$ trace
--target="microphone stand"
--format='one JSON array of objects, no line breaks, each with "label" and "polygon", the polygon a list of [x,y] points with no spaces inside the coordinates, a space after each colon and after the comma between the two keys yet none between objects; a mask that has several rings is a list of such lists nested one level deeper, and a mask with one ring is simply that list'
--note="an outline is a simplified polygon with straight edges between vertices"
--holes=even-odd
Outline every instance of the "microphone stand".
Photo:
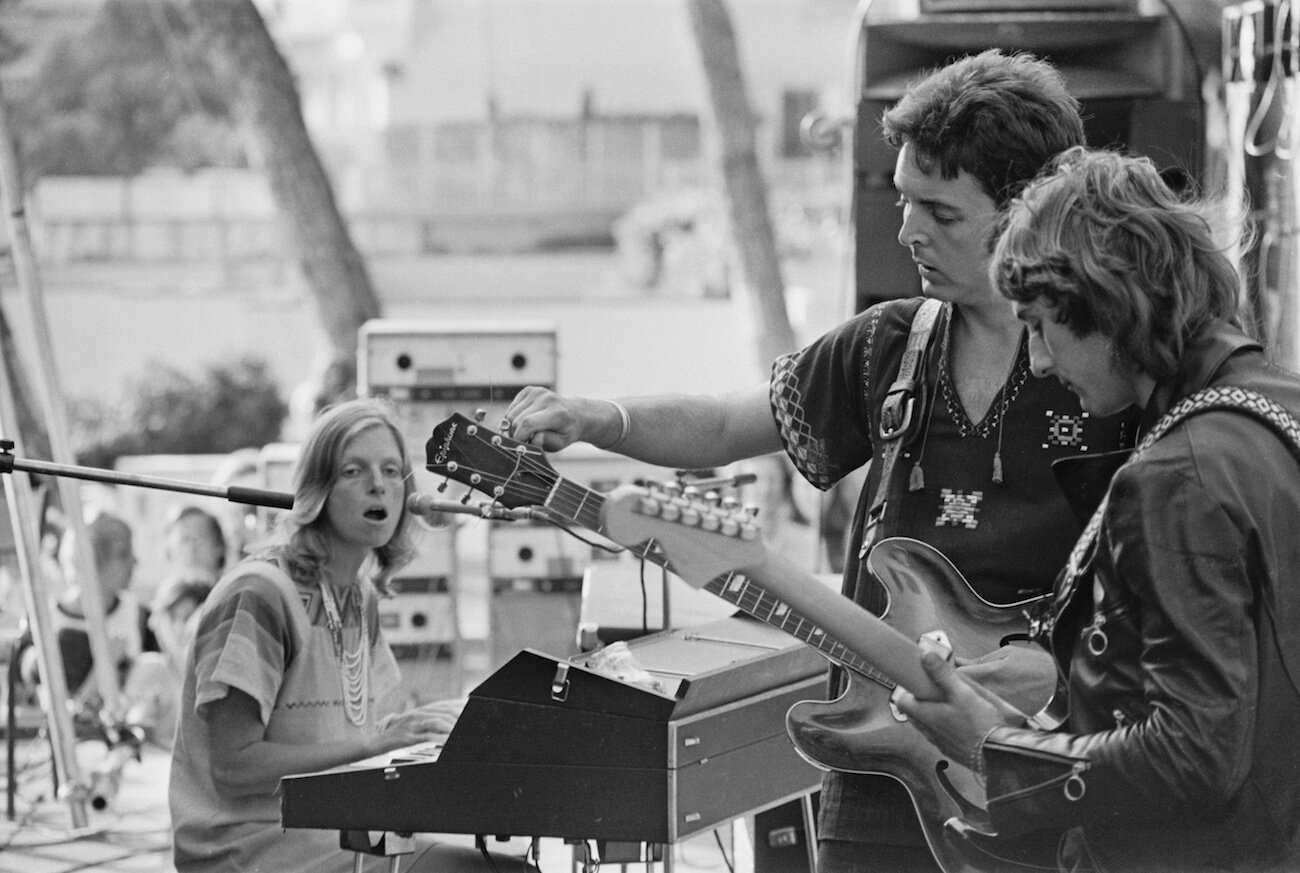
[{"label": "microphone stand", "polygon": [[[4,482],[11,509],[18,509],[17,540],[20,576],[24,577],[30,623],[40,671],[46,687],[52,740],[57,761],[55,772],[66,780],[66,788],[60,792],[70,803],[74,829],[82,829],[87,823],[85,805],[88,798],[95,809],[103,809],[116,789],[122,766],[128,758],[138,756],[140,736],[113,721],[120,714],[110,711],[107,722],[100,725],[109,748],[109,763],[94,772],[88,785],[82,783],[72,750],[75,739],[67,703],[68,689],[64,686],[61,654],[51,633],[51,620],[48,600],[36,585],[35,546],[30,540],[40,523],[33,516],[29,480],[8,475]],[[238,503],[281,509],[293,509],[293,494],[240,486],[216,486],[68,464],[19,459],[13,455],[14,441],[0,437],[0,475],[21,472],[156,489],[213,497]],[[10,763],[10,793],[15,784]],[[0,400],[7,400],[6,392],[0,392]],[[7,742],[14,742],[11,732]]]},{"label": "microphone stand", "polygon": [[0,438],[0,474],[8,474],[16,470],[32,473],[67,477],[104,483],[144,487],[225,499],[236,503],[282,509],[293,509],[294,496],[289,493],[237,486],[215,486],[159,477],[59,463],[18,459],[12,454],[14,441]]}]

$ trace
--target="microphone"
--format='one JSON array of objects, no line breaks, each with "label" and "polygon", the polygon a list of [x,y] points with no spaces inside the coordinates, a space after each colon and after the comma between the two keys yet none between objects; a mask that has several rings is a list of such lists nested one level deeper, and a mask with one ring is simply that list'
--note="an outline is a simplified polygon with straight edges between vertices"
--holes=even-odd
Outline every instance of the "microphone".
[{"label": "microphone", "polygon": [[443,499],[426,493],[417,492],[411,494],[407,501],[407,509],[411,514],[422,517],[428,517],[443,513],[469,514],[489,520],[512,521],[524,519],[548,520],[549,516],[542,507],[524,507],[513,509],[485,501],[473,505],[454,500]]}]

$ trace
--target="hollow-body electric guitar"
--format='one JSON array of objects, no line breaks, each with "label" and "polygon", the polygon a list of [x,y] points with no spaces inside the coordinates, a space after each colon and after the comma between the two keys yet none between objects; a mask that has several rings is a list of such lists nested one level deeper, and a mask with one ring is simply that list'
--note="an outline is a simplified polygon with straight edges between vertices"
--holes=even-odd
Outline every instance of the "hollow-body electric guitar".
[{"label": "hollow-body electric guitar", "polygon": [[897,712],[889,698],[900,682],[922,698],[933,687],[920,665],[916,640],[926,635],[965,660],[996,650],[1005,636],[1024,627],[1018,607],[998,607],[980,599],[944,555],[917,539],[885,538],[868,554],[868,566],[888,592],[888,609],[879,618],[765,548],[749,514],[672,492],[625,485],[606,495],[560,476],[541,452],[457,414],[437,425],[426,445],[426,469],[476,490],[508,508],[539,507],[558,522],[580,526],[608,538],[729,603],[749,615],[798,638],[850,672],[850,683],[838,699],[797,702],[787,714],[787,730],[798,753],[818,768],[890,776],[907,788],[931,853],[945,873],[1021,873],[1023,866],[993,858],[944,823],[971,813],[963,798],[982,805],[984,790],[964,764],[946,758]]}]

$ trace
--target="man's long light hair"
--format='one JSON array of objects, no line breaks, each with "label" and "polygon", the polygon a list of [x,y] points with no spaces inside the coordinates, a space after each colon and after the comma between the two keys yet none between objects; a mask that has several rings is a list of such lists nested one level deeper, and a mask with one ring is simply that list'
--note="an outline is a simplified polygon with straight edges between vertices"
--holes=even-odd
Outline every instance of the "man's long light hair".
[{"label": "man's long light hair", "polygon": [[1097,332],[1112,340],[1119,358],[1137,371],[1163,381],[1174,374],[1187,342],[1216,319],[1238,324],[1238,274],[1226,252],[1234,249],[1219,242],[1208,216],[1216,205],[1172,191],[1150,159],[1075,147],[1062,154],[1045,175],[1034,181],[1014,200],[1003,217],[990,268],[993,281],[1005,296],[1025,304],[1041,298],[1059,323],[1068,326],[1077,337]]}]

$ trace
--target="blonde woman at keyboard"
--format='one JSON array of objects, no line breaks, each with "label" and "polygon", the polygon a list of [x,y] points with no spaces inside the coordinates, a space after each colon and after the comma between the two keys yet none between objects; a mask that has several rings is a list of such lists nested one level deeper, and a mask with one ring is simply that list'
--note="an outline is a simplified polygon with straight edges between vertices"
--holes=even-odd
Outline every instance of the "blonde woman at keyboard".
[{"label": "blonde woman at keyboard", "polygon": [[[283,518],[277,541],[228,570],[206,601],[188,657],[169,797],[174,833],[174,859],[177,872],[259,871],[327,873],[353,870],[354,855],[340,850],[338,832],[281,827],[278,784],[284,776],[321,771],[445,737],[460,712],[460,700],[394,713],[383,706],[399,683],[398,665],[378,624],[378,592],[413,554],[406,501],[411,490],[410,461],[386,405],[359,399],[323,411],[304,442],[294,481],[295,507]],[[528,868],[522,861],[469,848],[421,841],[401,866],[408,871],[517,873]]]}]

